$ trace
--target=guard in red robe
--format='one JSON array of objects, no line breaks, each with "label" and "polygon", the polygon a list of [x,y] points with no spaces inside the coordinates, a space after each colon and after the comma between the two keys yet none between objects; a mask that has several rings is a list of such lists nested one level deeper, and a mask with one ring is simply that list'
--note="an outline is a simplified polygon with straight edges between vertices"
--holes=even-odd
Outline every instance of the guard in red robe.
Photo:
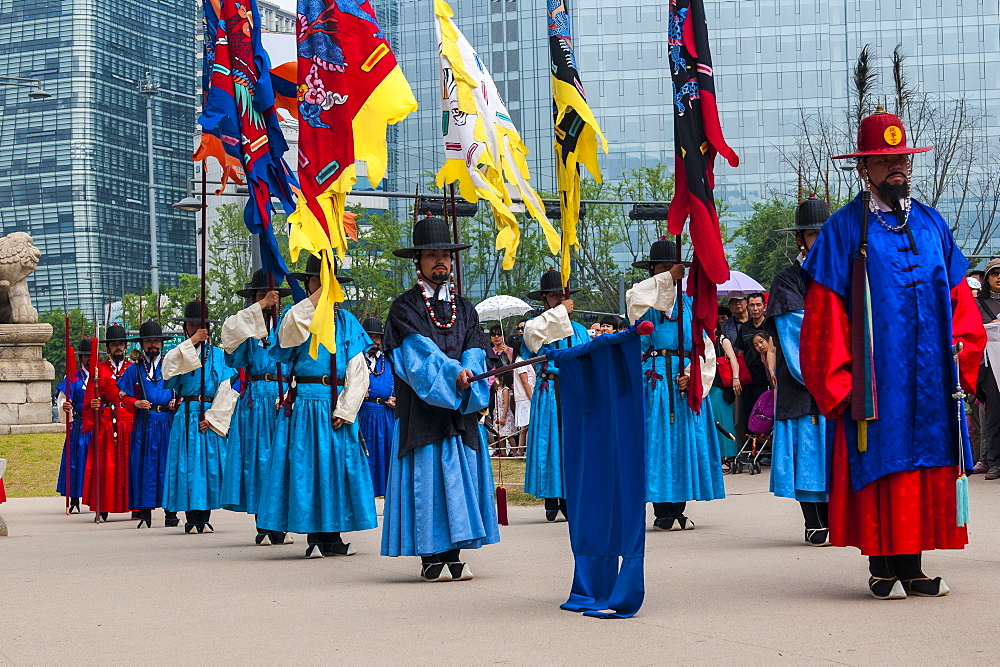
[{"label": "guard in red robe", "polygon": [[130,512],[129,493],[129,457],[135,399],[122,394],[117,385],[118,379],[132,363],[126,358],[127,332],[122,325],[110,325],[103,341],[110,357],[97,365],[97,396],[90,395],[90,408],[99,408],[99,422],[95,425],[95,409],[89,409],[84,412],[83,433],[97,431],[97,440],[93,440],[88,452],[83,495],[83,502],[99,515],[100,520],[106,520],[109,513]]},{"label": "guard in red robe", "polygon": [[[880,599],[946,595],[950,591],[941,577],[929,578],[922,572],[921,553],[931,549],[962,549],[968,540],[966,527],[958,524],[956,480],[973,464],[963,417],[953,396],[958,377],[966,392],[974,391],[986,334],[964,274],[968,264],[938,211],[910,198],[910,156],[932,148],[908,148],[902,120],[880,109],[862,121],[858,133],[858,152],[833,159],[854,158],[866,190],[830,217],[801,267],[811,280],[806,297],[801,347],[802,372],[805,384],[823,414],[835,421],[830,484],[829,535],[832,545],[858,547],[869,558],[871,594]],[[957,368],[952,345],[962,343]]]}]

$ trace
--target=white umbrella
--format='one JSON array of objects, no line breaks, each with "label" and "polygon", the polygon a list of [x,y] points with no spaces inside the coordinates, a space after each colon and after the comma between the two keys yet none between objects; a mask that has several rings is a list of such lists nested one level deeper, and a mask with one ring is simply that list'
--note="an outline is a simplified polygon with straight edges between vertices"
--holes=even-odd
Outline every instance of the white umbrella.
[{"label": "white umbrella", "polygon": [[486,321],[501,320],[508,317],[523,315],[532,309],[531,305],[520,299],[509,295],[497,295],[488,298],[479,303],[475,308],[481,321]]},{"label": "white umbrella", "polygon": [[[729,279],[723,283],[717,286],[717,293],[721,295],[726,295],[735,292],[740,292],[747,294],[765,291],[764,287],[758,282],[744,273],[731,270]],[[687,278],[685,277],[682,287],[686,292],[687,286]]]}]

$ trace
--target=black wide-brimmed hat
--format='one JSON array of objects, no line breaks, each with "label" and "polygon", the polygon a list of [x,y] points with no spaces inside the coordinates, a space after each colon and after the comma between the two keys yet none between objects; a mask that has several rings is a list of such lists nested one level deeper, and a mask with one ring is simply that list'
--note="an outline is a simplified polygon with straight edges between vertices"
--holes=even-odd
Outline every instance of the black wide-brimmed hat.
[{"label": "black wide-brimmed hat", "polygon": [[[654,242],[651,246],[647,260],[638,261],[632,263],[632,267],[636,268],[649,270],[659,263],[667,263],[676,264],[677,247],[675,243],[669,240],[665,237],[661,237],[661,239]],[[685,266],[691,266],[691,262],[682,261],[681,264]]]},{"label": "black wide-brimmed hat", "polygon": [[383,323],[376,317],[368,317],[362,322],[362,327],[365,332],[369,334],[383,335],[384,331]]},{"label": "black wide-brimmed hat", "polygon": [[183,323],[190,322],[199,322],[214,323],[219,321],[210,319],[207,304],[199,299],[196,299],[188,302],[185,306],[183,317],[179,318],[175,318],[175,321]]},{"label": "black wide-brimmed hat", "polygon": [[434,217],[427,217],[417,221],[413,229],[413,246],[411,247],[394,250],[393,254],[398,257],[405,258],[415,258],[420,250],[439,250],[458,251],[470,248],[471,244],[457,244],[453,242],[450,229],[447,222],[440,218]]},{"label": "black wide-brimmed hat", "polygon": [[[311,277],[315,276],[317,277],[321,275],[321,258],[314,255],[310,254],[307,260],[306,266],[304,270],[300,272],[292,272],[287,275],[291,278],[294,278],[304,283]],[[351,283],[353,279],[347,276],[335,275],[337,281],[341,284]]]},{"label": "black wide-brimmed hat", "polygon": [[[256,296],[256,292],[262,290],[266,290],[270,291],[270,282],[267,274],[264,270],[260,269],[253,273],[251,280],[245,285],[244,289],[237,290],[236,295],[251,299]],[[290,295],[292,291],[288,288],[278,287],[276,282],[275,290],[278,291],[280,297],[286,297]]]},{"label": "black wide-brimmed hat", "polygon": [[100,341],[104,343],[113,342],[126,342],[129,340],[127,332],[124,326],[116,324],[107,327],[105,331],[105,337]]},{"label": "black wide-brimmed hat", "polygon": [[93,339],[89,337],[84,337],[79,340],[79,342],[75,350],[78,355],[88,355],[92,354],[92,345]]},{"label": "black wide-brimmed hat", "polygon": [[154,338],[162,340],[168,340],[172,336],[164,335],[161,324],[156,319],[150,319],[140,324],[137,338],[126,339],[130,342],[140,342],[144,339]]},{"label": "black wide-brimmed hat", "polygon": [[810,193],[807,199],[803,200],[797,207],[795,215],[795,226],[776,230],[782,232],[819,231],[831,215],[829,207],[825,201],[817,198],[816,193]]},{"label": "black wide-brimmed hat", "polygon": [[[542,300],[545,294],[552,292],[564,292],[561,276],[560,272],[554,269],[550,269],[542,274],[540,281],[540,289],[535,291],[530,292],[526,295],[528,299],[537,300]],[[570,289],[569,294],[577,293],[579,289]]]}]

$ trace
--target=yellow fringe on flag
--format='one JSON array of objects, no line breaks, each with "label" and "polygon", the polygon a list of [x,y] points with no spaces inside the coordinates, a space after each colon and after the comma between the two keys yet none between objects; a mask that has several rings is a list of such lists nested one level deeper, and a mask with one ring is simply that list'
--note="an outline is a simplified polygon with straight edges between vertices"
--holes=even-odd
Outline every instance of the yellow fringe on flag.
[{"label": "yellow fringe on flag", "polygon": [[582,164],[598,183],[602,182],[597,156],[599,138],[604,152],[608,153],[608,144],[588,104],[576,87],[551,76],[554,102],[557,110],[555,122],[556,130],[568,112],[575,111],[585,125],[579,132],[576,149],[567,155],[565,165],[562,161],[560,140],[558,136],[554,144],[557,155],[557,182],[560,193],[562,243],[560,251],[560,271],[564,288],[568,285],[571,273],[571,252],[580,248],[577,232],[580,206],[580,177],[578,165]]}]

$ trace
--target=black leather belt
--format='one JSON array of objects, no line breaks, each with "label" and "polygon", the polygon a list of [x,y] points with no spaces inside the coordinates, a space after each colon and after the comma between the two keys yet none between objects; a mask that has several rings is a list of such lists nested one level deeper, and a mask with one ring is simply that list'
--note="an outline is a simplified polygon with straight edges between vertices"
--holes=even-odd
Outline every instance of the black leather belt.
[{"label": "black leather belt", "polygon": [[664,357],[669,356],[676,357],[691,358],[691,351],[684,351],[661,349],[651,349],[644,355],[647,357],[658,357],[662,356]]},{"label": "black leather belt", "polygon": [[382,405],[386,404],[387,400],[382,398],[376,397],[367,397],[367,396],[363,399],[365,403],[366,402],[370,402]]},{"label": "black leather belt", "polygon": [[210,403],[214,401],[214,397],[209,397],[197,395],[192,395],[190,396],[183,396],[180,398],[184,401],[190,401],[197,402]]},{"label": "black leather belt", "polygon": [[278,381],[278,375],[270,373],[266,373],[262,375],[251,375],[250,378],[251,381]]},{"label": "black leather belt", "polygon": [[[294,376],[293,379],[297,384],[320,384],[328,386],[331,386],[330,376],[326,375],[321,376]],[[339,386],[344,386],[344,380],[338,378],[335,383]]]},{"label": "black leather belt", "polygon": [[151,411],[163,413],[167,413],[171,411],[168,406],[152,406],[148,409]]}]

